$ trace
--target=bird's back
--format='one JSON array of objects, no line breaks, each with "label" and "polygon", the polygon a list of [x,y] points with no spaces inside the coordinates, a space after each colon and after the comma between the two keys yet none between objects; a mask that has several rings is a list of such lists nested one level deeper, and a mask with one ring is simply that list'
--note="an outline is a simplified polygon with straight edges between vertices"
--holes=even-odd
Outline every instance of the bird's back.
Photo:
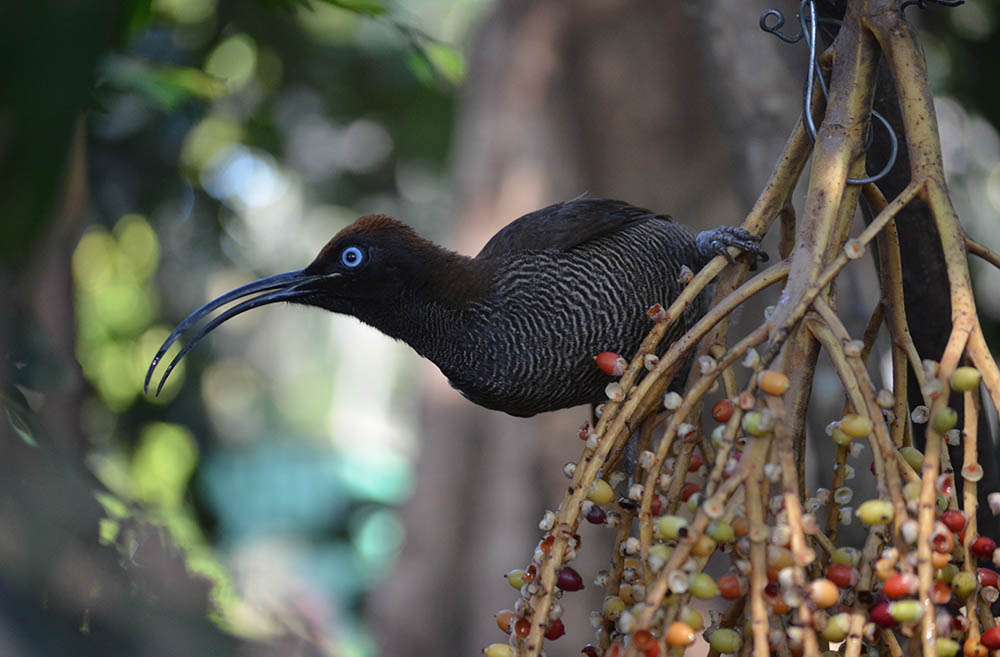
[{"label": "bird's back", "polygon": [[[632,355],[652,326],[645,311],[657,302],[666,307],[683,288],[677,277],[683,264],[696,270],[702,263],[692,232],[666,217],[615,201],[574,201],[527,215],[496,235],[477,257],[495,259],[494,275],[488,294],[468,308],[464,336],[457,345],[459,366],[443,370],[455,386],[476,403],[520,416],[602,400],[609,377],[596,368],[592,358],[602,350]],[[678,326],[690,326],[704,311],[708,297],[703,295]],[[524,235],[558,235],[558,239],[524,239]],[[574,215],[581,217],[575,238],[571,230]],[[520,233],[512,228],[520,222],[529,229]],[[595,224],[604,221],[604,230],[595,230]],[[676,331],[663,344],[676,339]],[[547,225],[555,231],[540,230]],[[514,236],[503,234],[510,229]]]}]

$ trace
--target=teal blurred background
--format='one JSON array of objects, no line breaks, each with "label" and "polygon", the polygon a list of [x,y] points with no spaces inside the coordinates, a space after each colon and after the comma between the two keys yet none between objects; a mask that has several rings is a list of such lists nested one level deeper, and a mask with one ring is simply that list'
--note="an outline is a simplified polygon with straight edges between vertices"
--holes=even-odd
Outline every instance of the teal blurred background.
[{"label": "teal blurred background", "polygon": [[[427,393],[429,373],[406,348],[351,320],[304,308],[270,307],[227,323],[182,361],[157,399],[140,390],[149,359],[175,323],[210,298],[254,278],[303,267],[333,234],[362,214],[379,211],[405,220],[430,239],[473,252],[493,230],[522,212],[587,191],[671,210],[694,225],[738,222],[777,151],[764,149],[764,166],[736,163],[736,138],[719,116],[727,111],[706,82],[712,64],[676,59],[697,50],[698,8],[652,2],[594,3],[453,1],[312,0],[157,0],[126,2],[49,0],[0,8],[0,198],[3,204],[0,340],[5,360],[3,442],[0,470],[0,655],[376,655],[397,628],[407,640],[424,635],[394,622],[411,613],[426,634],[452,632],[456,641],[499,640],[488,614],[477,608],[469,630],[449,605],[500,609],[516,597],[498,576],[528,559],[543,505],[559,500],[561,463],[577,456],[569,427],[583,420],[581,412],[530,423],[473,410],[454,431],[434,425],[436,412],[465,404],[451,391]],[[931,11],[926,38],[954,201],[973,236],[995,247],[1000,198],[1000,92],[990,76],[1000,48],[997,6],[981,0],[954,12]],[[1000,310],[996,271],[975,265],[980,303],[993,336]],[[779,145],[796,114],[798,70],[792,65],[776,138]],[[767,41],[753,21],[772,2],[741,6],[747,38]],[[433,554],[462,549],[473,546],[461,563],[437,563]],[[441,474],[419,476],[432,460],[461,482],[447,488]],[[483,502],[473,514],[447,515],[465,497]],[[472,448],[434,447],[450,430]],[[801,52],[785,47],[780,57],[800,63]],[[586,642],[589,628],[576,626],[573,641]],[[405,547],[419,556],[398,566]],[[575,654],[575,642],[553,654]],[[416,646],[412,654],[442,654]]]}]

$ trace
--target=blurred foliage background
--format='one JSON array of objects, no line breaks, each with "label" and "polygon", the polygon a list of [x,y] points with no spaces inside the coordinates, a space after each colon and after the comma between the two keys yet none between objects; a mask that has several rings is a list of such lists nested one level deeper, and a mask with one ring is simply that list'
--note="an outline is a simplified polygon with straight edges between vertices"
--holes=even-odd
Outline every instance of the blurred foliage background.
[{"label": "blurred foliage background", "polygon": [[[332,234],[363,213],[379,212],[401,217],[430,239],[454,244],[456,204],[450,180],[455,129],[473,27],[486,17],[531,12],[522,2],[383,0],[140,0],[116,2],[45,0],[0,8],[0,231],[4,405],[0,566],[0,654],[376,655],[377,633],[366,615],[365,594],[391,571],[406,538],[398,507],[413,495],[417,456],[422,448],[414,360],[406,348],[351,320],[297,307],[259,311],[227,324],[179,366],[157,399],[141,393],[146,365],[172,325],[206,300],[249,279],[304,266]],[[977,0],[954,12],[929,12],[926,37],[953,196],[971,234],[996,248],[1000,205],[1000,96],[990,65],[1000,57],[1000,7]],[[996,336],[1000,310],[998,272],[977,266],[980,302]],[[504,59],[522,44],[512,39],[484,56]],[[574,58],[586,40],[565,40]],[[624,196],[588,183],[582,191]]]}]

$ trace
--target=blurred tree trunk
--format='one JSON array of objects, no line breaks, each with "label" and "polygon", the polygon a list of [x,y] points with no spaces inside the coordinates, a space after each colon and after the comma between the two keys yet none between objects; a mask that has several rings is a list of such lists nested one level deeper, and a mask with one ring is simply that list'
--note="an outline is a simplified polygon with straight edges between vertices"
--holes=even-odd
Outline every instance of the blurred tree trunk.
[{"label": "blurred tree trunk", "polygon": [[[667,213],[695,228],[740,222],[772,167],[796,115],[797,83],[787,73],[772,38],[756,30],[760,10],[734,0],[698,3],[694,22],[677,4],[648,0],[574,2],[508,0],[500,1],[476,34],[456,133],[454,163],[458,230],[455,248],[474,254],[494,232],[521,214],[580,194],[616,198]],[[541,533],[536,528],[546,503],[561,499],[561,464],[576,459],[581,448],[574,431],[590,414],[581,408],[524,420],[474,407],[448,387],[441,374],[426,369],[421,455],[415,496],[403,511],[408,540],[398,567],[372,596],[371,614],[384,656],[477,654],[484,644],[503,639],[489,620],[496,611],[512,606],[518,594],[503,583],[502,572],[525,566]],[[583,619],[604,594],[588,583],[587,591],[597,599],[567,596],[567,619]],[[569,622],[560,652],[573,653],[592,639],[591,627]],[[581,552],[581,573],[603,568],[607,549],[594,548]],[[754,73],[732,67],[732,43],[750,44],[740,57],[753,61]],[[606,531],[581,528],[584,543],[611,539]],[[747,85],[766,85],[766,98],[750,95],[759,105],[745,103]]]}]

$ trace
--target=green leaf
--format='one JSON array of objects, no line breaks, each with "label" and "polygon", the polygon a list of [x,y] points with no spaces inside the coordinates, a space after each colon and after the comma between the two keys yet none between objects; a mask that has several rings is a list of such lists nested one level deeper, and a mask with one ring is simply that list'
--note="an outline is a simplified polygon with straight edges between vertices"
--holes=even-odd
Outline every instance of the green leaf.
[{"label": "green leaf", "polygon": [[328,4],[352,12],[369,16],[379,16],[387,13],[387,9],[384,3],[377,0],[322,0]]},{"label": "green leaf", "polygon": [[438,72],[446,79],[453,84],[459,84],[465,77],[465,61],[461,53],[453,47],[441,42],[432,42],[425,47],[426,56]]},{"label": "green leaf", "polygon": [[145,96],[164,109],[172,110],[188,99],[195,98],[205,100],[213,100],[226,94],[227,89],[224,82],[197,69],[189,67],[162,65],[153,65],[134,58],[114,57],[104,61],[103,71],[111,85],[125,91],[129,91]]}]

